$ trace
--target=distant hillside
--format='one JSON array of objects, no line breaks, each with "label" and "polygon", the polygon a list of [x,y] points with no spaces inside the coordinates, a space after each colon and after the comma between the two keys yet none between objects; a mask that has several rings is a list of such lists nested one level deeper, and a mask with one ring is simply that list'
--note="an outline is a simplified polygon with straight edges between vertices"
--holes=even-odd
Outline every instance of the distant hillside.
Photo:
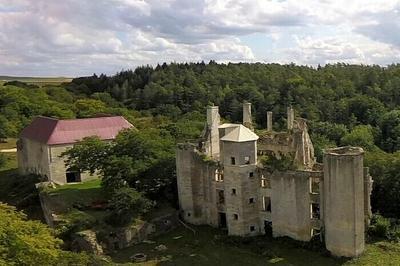
[{"label": "distant hillside", "polygon": [[65,82],[69,82],[73,79],[72,78],[64,77],[24,77],[6,76],[0,76],[0,81],[19,81],[27,83],[40,85],[49,84],[59,84]]}]

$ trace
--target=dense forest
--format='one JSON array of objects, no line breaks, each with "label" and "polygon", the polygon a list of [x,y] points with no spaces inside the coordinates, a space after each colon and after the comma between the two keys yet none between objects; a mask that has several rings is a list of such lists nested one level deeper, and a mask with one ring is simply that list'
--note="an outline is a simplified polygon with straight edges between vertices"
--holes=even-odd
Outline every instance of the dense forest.
[{"label": "dense forest", "polygon": [[297,115],[308,119],[312,138],[318,159],[322,160],[322,148],[343,145],[360,145],[367,151],[365,161],[374,178],[373,209],[387,216],[400,218],[400,152],[400,65],[391,65],[386,67],[340,64],[312,67],[295,65],[230,63],[221,65],[211,60],[209,63],[171,64],[138,67],[134,70],[122,71],[113,76],[99,75],[77,78],[60,86],[49,85],[40,87],[17,82],[9,82],[0,87],[0,137],[15,137],[24,126],[36,115],[43,115],[64,118],[87,117],[105,114],[114,114],[123,115],[141,130],[153,128],[173,139],[170,145],[187,138],[194,138],[199,135],[204,124],[206,105],[213,104],[219,106],[222,117],[230,121],[240,121],[242,114],[242,101],[252,101],[254,120],[259,128],[264,128],[266,124],[266,111],[274,111],[274,127],[277,131],[285,127],[286,106],[292,105]]}]

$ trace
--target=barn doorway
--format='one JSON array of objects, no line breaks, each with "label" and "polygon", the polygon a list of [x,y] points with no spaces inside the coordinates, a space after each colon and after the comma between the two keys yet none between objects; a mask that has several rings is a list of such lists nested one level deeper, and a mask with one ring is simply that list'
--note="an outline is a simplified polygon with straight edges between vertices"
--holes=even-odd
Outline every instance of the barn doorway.
[{"label": "barn doorway", "polygon": [[224,213],[220,212],[219,215],[219,227],[225,229],[227,228],[227,224],[226,213]]},{"label": "barn doorway", "polygon": [[69,183],[81,182],[81,175],[80,171],[69,169],[67,169],[66,174],[66,182]]}]

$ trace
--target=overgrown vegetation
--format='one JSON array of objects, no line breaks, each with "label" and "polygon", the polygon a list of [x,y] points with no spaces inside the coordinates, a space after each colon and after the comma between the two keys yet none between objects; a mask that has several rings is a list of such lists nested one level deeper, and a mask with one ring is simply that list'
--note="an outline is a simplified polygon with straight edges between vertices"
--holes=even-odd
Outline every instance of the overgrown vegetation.
[{"label": "overgrown vegetation", "polygon": [[94,263],[93,259],[84,253],[73,253],[59,249],[63,241],[54,237],[50,229],[42,223],[37,221],[28,220],[24,214],[15,210],[15,208],[2,203],[0,203],[0,264],[3,265],[90,265]]},{"label": "overgrown vegetation", "polygon": [[394,219],[386,218],[378,214],[376,214],[372,217],[370,226],[368,232],[370,236],[380,238],[386,239],[391,241],[400,242],[400,220],[396,219]]},{"label": "overgrown vegetation", "polygon": [[270,155],[263,155],[260,159],[260,161],[264,167],[268,172],[273,173],[274,171],[278,171],[282,172],[287,171],[299,169],[295,162],[294,158],[294,154],[286,154],[280,153],[277,155],[272,154]]}]

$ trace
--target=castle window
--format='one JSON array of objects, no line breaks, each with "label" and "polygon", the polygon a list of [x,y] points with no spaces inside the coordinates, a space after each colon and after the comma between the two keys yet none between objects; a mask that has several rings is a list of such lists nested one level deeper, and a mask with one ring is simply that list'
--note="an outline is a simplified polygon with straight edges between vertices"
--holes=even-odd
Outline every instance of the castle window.
[{"label": "castle window", "polygon": [[321,234],[321,230],[320,229],[312,228],[311,231],[311,236],[313,237],[322,235]]},{"label": "castle window", "polygon": [[315,203],[311,203],[310,209],[311,215],[311,219],[320,219],[320,211],[319,204]]},{"label": "castle window", "polygon": [[254,177],[254,173],[252,172],[249,173],[249,178],[250,178]]},{"label": "castle window", "polygon": [[249,198],[249,204],[251,204],[255,203],[255,199],[253,198]]},{"label": "castle window", "polygon": [[235,165],[235,157],[231,157],[231,165]]},{"label": "castle window", "polygon": [[250,164],[250,157],[249,156],[245,156],[244,159],[244,163],[246,164]]},{"label": "castle window", "polygon": [[232,195],[236,195],[236,189],[234,187],[232,190]]},{"label": "castle window", "polygon": [[233,218],[234,220],[238,220],[238,214],[233,214]]},{"label": "castle window", "polygon": [[218,199],[217,203],[218,201],[218,204],[223,204],[225,203],[224,190],[221,190],[217,189],[216,191],[217,193]]},{"label": "castle window", "polygon": [[216,169],[215,172],[215,181],[220,182],[222,182],[224,180],[223,171],[223,170]]},{"label": "castle window", "polygon": [[319,187],[320,181],[318,177],[311,177],[310,180],[310,193],[313,193],[318,194],[319,192]]},{"label": "castle window", "polygon": [[254,232],[255,230],[255,226],[251,225],[253,226],[250,226],[250,232]]},{"label": "castle window", "polygon": [[267,212],[271,212],[271,201],[270,197],[263,197],[263,210]]},{"label": "castle window", "polygon": [[264,188],[271,188],[269,179],[268,179],[263,175],[261,175],[261,187]]},{"label": "castle window", "polygon": [[191,215],[191,213],[189,212],[187,212],[187,216],[190,217]]}]

